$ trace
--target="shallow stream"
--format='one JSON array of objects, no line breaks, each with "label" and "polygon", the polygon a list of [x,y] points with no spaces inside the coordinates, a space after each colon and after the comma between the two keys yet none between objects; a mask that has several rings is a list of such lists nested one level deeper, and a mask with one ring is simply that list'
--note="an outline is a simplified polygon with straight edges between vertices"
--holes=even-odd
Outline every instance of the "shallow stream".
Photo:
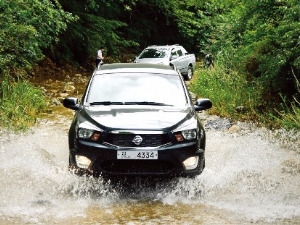
[{"label": "shallow stream", "polygon": [[228,120],[200,113],[199,115],[205,125],[207,133],[206,160],[206,167],[203,173],[194,179],[178,179],[162,182],[154,182],[137,180],[131,183],[122,181],[115,183],[93,178],[75,176],[68,171],[68,146],[67,135],[73,112],[65,109],[59,104],[60,99],[69,94],[79,97],[89,78],[76,74],[71,78],[67,76],[64,81],[42,80],[36,83],[43,86],[49,97],[53,98],[53,105],[46,118],[40,120],[39,124],[23,135],[0,130],[0,224],[72,224],[135,225],[140,224],[151,225],[162,224],[167,225],[174,224],[178,225],[225,224],[300,224],[300,134],[278,130],[272,132],[252,125],[239,123],[232,126]]},{"label": "shallow stream", "polygon": [[126,186],[112,184],[99,178],[78,177],[68,172],[68,157],[67,134],[71,116],[61,115],[51,119],[43,119],[40,124],[25,134],[14,134],[2,131],[0,137],[0,171],[0,224],[126,224],[130,225],[141,224],[198,224],[300,224],[300,159],[299,136],[282,131],[272,132],[246,124],[238,123],[235,130],[228,129],[231,125],[228,121],[215,117],[208,117],[200,114],[205,121],[207,133],[206,167],[203,173],[194,179],[177,179],[166,182],[148,183],[144,181],[137,181]]}]

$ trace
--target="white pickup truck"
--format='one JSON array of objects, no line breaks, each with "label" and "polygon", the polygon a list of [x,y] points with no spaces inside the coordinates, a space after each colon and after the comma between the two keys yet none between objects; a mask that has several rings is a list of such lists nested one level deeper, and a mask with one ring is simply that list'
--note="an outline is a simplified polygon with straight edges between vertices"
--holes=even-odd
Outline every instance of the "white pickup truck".
[{"label": "white pickup truck", "polygon": [[174,45],[153,45],[149,46],[142,51],[140,55],[135,58],[134,63],[150,63],[155,64],[174,65],[180,72],[185,79],[186,80],[190,80],[192,77],[195,69],[196,63],[196,59],[195,55],[187,52],[181,45],[176,44]]}]

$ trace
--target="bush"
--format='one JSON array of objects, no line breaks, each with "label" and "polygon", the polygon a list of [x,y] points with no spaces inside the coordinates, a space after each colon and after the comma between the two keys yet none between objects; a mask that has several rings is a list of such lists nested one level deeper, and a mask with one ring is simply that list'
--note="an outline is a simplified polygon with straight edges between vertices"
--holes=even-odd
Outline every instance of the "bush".
[{"label": "bush", "polygon": [[197,69],[194,76],[189,85],[189,89],[199,97],[202,97],[211,99],[213,103],[213,107],[209,112],[223,117],[229,118],[235,121],[249,121],[258,123],[271,128],[283,127],[287,129],[291,129],[300,130],[300,104],[295,97],[295,102],[290,102],[282,96],[282,104],[269,103],[265,98],[262,98],[263,87],[256,83],[252,80],[248,81],[247,77],[234,71],[227,70],[218,65],[211,69]]},{"label": "bush", "polygon": [[13,130],[24,130],[33,125],[36,121],[38,114],[42,112],[46,107],[47,103],[42,91],[38,89],[28,82],[29,81],[21,80],[15,82],[11,82],[7,79],[3,79],[0,89],[1,98],[0,96],[0,127],[6,127]]},{"label": "bush", "polygon": [[7,21],[4,23],[0,23],[0,80],[4,77],[6,71],[10,71],[11,74],[18,74],[19,77],[21,72],[30,70],[33,65],[41,60],[44,56],[43,50],[59,40],[57,39],[62,31],[66,30],[68,23],[77,19],[71,14],[63,11],[58,1],[42,0],[15,0],[13,1],[0,1],[0,17],[1,21]]},{"label": "bush", "polygon": [[289,129],[293,129],[300,130],[300,105],[297,107],[294,103],[291,108],[286,107],[286,112],[282,113],[280,113],[281,117],[282,118],[278,118],[278,120],[282,125],[284,128]]},{"label": "bush", "polygon": [[195,75],[190,84],[189,87],[190,90],[200,97],[208,98],[212,100],[213,104],[213,107],[210,112],[216,114],[220,116],[234,119],[247,120],[255,120],[259,117],[255,109],[259,107],[260,98],[259,98],[261,90],[257,84],[249,83],[247,82],[246,77],[233,71],[226,70],[220,67],[215,65],[215,67],[211,69],[198,69],[195,71]]}]

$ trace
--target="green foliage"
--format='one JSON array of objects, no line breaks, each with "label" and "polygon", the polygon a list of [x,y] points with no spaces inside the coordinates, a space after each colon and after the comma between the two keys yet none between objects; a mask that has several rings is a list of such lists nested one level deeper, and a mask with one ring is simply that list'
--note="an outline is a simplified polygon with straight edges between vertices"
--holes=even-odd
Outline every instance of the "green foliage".
[{"label": "green foliage", "polygon": [[[297,81],[300,77],[300,51],[300,31],[299,27],[300,21],[300,1],[294,0],[268,1],[229,0],[225,2],[225,8],[220,15],[214,15],[215,29],[211,30],[211,36],[214,37],[211,48],[216,60],[226,73],[230,74],[234,71],[239,74],[245,74],[244,78],[248,85],[257,88],[260,92],[255,92],[260,103],[254,108],[255,112],[259,114],[259,119],[266,122],[274,122],[273,120],[278,117],[278,112],[284,112],[280,117],[282,118],[281,122],[289,117],[299,118],[297,99],[299,99],[299,92],[297,92]],[[283,107],[281,95],[289,104]],[[218,1],[210,1],[210,3],[217,4]]]},{"label": "green foliage", "polygon": [[28,82],[22,78],[32,67],[36,63],[44,57],[43,50],[56,41],[61,31],[65,30],[67,26],[67,22],[71,21],[75,19],[71,14],[63,11],[57,0],[22,0],[6,1],[0,0],[0,20],[5,22],[0,23],[0,80],[1,84],[0,89],[0,127],[8,127],[17,130],[25,129],[34,123],[38,114],[43,110],[46,104],[44,97],[41,91],[33,86]]},{"label": "green foliage", "polygon": [[12,129],[16,131],[26,129],[34,124],[38,115],[45,109],[46,105],[46,101],[42,91],[38,89],[31,84],[25,80],[19,80],[16,82],[10,82],[7,76],[2,82],[0,89],[0,127],[6,127]]},{"label": "green foliage", "polygon": [[295,96],[293,102],[287,101],[285,97],[285,96],[280,95],[283,101],[282,105],[284,105],[279,109],[281,110],[277,110],[278,114],[277,116],[272,115],[282,126],[288,129],[291,129],[300,130],[300,104],[299,100],[300,92],[300,84],[299,80],[295,77],[298,93],[298,100]]},{"label": "green foliage", "polygon": [[259,106],[260,100],[260,89],[257,84],[249,84],[246,80],[244,76],[233,71],[228,72],[230,73],[225,72],[224,68],[217,65],[211,69],[204,69],[200,68],[195,71],[195,75],[190,84],[189,89],[193,92],[199,97],[202,97],[211,99],[213,103],[213,109],[209,112],[217,114],[221,116],[230,118],[234,119],[247,120],[257,119],[258,117],[256,110]]},{"label": "green foliage", "polygon": [[231,63],[230,68],[248,74],[248,79],[254,79],[262,85],[264,89],[263,95],[268,98],[272,97],[274,101],[281,101],[278,93],[282,93],[290,98],[296,93],[296,85],[293,78],[292,72],[293,70],[299,79],[300,65],[299,53],[300,35],[299,25],[300,21],[300,2],[295,0],[273,1],[248,1],[244,0],[241,4],[237,4],[219,25],[218,30],[223,32],[216,42],[216,48],[219,52],[218,57],[223,58],[222,53],[226,52],[231,53]]},{"label": "green foliage", "polygon": [[[78,22],[75,22],[68,26],[68,31],[61,36],[59,44],[52,49],[51,55],[56,61],[62,58],[72,61],[72,59],[81,64],[87,61],[94,62],[96,52],[101,45],[105,45],[107,52],[104,54],[114,59],[111,61],[122,61],[125,54],[137,54],[145,47],[152,44],[172,44],[179,43],[186,47],[188,51],[198,54],[201,50],[203,44],[198,44],[205,34],[209,35],[206,29],[210,27],[211,16],[203,17],[204,13],[199,12],[199,6],[192,0],[178,1],[180,0],[125,0],[121,1],[113,0],[100,1],[92,0],[69,1],[65,0],[59,0],[65,10],[74,14],[80,18]],[[206,37],[205,43],[210,41],[207,35]],[[205,24],[202,18],[206,18]],[[109,62],[107,57],[105,62]]]},{"label": "green foliage", "polygon": [[[214,102],[219,114],[225,116],[264,120],[261,116],[276,118],[277,112],[284,112],[279,118],[284,119],[294,115],[298,122],[299,114],[297,102],[300,94],[297,90],[297,82],[300,71],[300,2],[296,0],[261,0],[257,1],[239,0],[99,0],[18,0],[10,1],[0,0],[0,19],[6,23],[0,23],[0,79],[2,83],[1,96],[1,107],[8,102],[6,98],[11,97],[5,91],[15,86],[5,80],[11,80],[3,75],[12,75],[16,78],[20,77],[45,56],[50,58],[58,65],[73,64],[77,63],[86,67],[94,64],[95,53],[101,45],[105,47],[105,62],[127,62],[144,47],[153,44],[171,44],[178,43],[186,47],[188,51],[195,53],[199,58],[208,52],[214,56],[216,67],[212,70],[201,70],[192,84],[193,89],[203,96],[210,97]],[[243,106],[246,111],[241,113],[236,111],[236,106]],[[18,113],[7,106],[9,112]],[[290,104],[283,104],[283,99]]]},{"label": "green foliage", "polygon": [[57,41],[58,34],[62,31],[66,29],[66,23],[74,19],[72,15],[63,11],[57,1],[43,0],[22,0],[6,1],[0,0],[0,20],[5,22],[0,23],[0,75],[3,75],[7,71],[15,72],[18,71],[22,71],[31,68],[32,65],[40,60],[43,56],[43,49],[50,46],[53,41]]},{"label": "green foliage", "polygon": [[290,107],[285,101],[284,104],[284,109],[280,112],[278,112],[279,116],[275,117],[280,124],[284,127],[288,129],[291,129],[300,130],[300,103],[293,103]]},{"label": "green foliage", "polygon": [[186,38],[186,42],[192,46],[189,48],[195,49],[195,54],[200,57],[204,56],[206,54],[214,52],[214,43],[216,38],[221,35],[217,29],[220,22],[220,17],[226,13],[234,4],[229,0],[225,0],[221,1],[217,0],[192,0],[190,1],[178,1],[178,3],[180,10],[175,11],[175,17],[179,18],[177,20],[179,31],[182,36]]},{"label": "green foliage", "polygon": [[[97,2],[93,0],[72,1],[60,0],[62,7],[67,11],[78,16],[79,20],[70,23],[66,31],[60,37],[60,41],[49,50],[48,54],[53,59],[61,64],[65,62],[76,62],[82,65],[86,65],[86,63],[94,64],[95,57],[98,50],[101,46],[105,46],[105,62],[116,61],[120,60],[121,56],[125,48],[130,48],[134,46],[138,46],[138,43],[132,39],[127,39],[122,30],[129,29],[127,23],[117,18],[122,15],[123,3],[118,1],[103,1]],[[109,57],[114,58],[114,60],[110,60]]]}]

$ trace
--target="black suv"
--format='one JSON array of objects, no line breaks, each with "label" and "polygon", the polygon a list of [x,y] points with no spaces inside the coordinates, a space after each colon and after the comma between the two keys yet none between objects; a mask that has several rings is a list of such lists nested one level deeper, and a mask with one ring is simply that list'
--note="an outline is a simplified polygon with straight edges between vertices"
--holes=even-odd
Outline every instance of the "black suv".
[{"label": "black suv", "polygon": [[76,112],[69,131],[69,167],[78,174],[90,174],[96,176],[129,176],[154,177],[194,176],[199,174],[203,171],[205,164],[205,145],[206,139],[204,129],[197,116],[197,111],[209,109],[213,106],[209,99],[199,99],[193,104],[189,93],[180,73],[169,66],[151,64],[118,63],[114,64],[106,64],[94,71],[88,84],[85,92],[80,102],[75,98],[71,97],[64,99],[63,103],[65,107],[75,110]]}]

